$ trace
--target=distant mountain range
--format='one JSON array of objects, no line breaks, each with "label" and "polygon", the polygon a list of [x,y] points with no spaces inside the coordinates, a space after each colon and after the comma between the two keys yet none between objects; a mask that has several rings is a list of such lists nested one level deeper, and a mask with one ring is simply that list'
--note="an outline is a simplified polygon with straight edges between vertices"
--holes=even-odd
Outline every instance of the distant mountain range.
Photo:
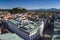
[{"label": "distant mountain range", "polygon": [[[30,11],[59,11],[60,13],[60,9],[52,8],[50,9],[39,9],[27,10]],[[0,11],[8,11],[12,9],[10,9],[0,9]],[[18,9],[22,9],[24,8],[18,7]]]},{"label": "distant mountain range", "polygon": [[52,8],[50,9],[39,9],[29,10],[32,11],[60,11],[60,9]]}]

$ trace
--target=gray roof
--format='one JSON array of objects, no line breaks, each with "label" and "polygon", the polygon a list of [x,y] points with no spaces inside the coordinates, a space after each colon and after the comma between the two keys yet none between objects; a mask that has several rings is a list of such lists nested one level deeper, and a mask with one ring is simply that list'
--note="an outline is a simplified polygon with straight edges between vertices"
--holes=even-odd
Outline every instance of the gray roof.
[{"label": "gray roof", "polygon": [[24,40],[24,39],[13,33],[14,34],[7,33],[5,34],[0,34],[0,39],[3,40]]}]

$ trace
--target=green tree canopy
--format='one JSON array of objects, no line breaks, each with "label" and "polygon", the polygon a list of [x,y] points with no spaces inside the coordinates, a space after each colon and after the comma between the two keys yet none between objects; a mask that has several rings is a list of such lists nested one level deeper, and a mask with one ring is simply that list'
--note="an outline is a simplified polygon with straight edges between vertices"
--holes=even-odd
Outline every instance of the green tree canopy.
[{"label": "green tree canopy", "polygon": [[23,8],[14,8],[9,11],[10,12],[13,14],[18,13],[23,13],[27,12],[27,10]]}]

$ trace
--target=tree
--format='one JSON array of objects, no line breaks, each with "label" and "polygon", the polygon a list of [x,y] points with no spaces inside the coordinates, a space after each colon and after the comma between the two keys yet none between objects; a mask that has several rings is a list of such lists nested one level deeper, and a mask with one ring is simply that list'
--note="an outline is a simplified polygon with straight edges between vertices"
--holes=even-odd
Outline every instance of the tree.
[{"label": "tree", "polygon": [[23,13],[27,12],[27,10],[23,8],[19,9],[20,8],[13,8],[13,9],[8,12],[11,12],[13,14],[19,13]]}]

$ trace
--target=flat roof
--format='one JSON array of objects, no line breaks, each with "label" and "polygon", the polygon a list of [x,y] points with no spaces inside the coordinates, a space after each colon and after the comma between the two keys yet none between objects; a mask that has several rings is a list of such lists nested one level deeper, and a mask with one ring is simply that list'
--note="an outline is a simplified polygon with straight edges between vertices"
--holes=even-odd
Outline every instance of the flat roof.
[{"label": "flat roof", "polygon": [[60,17],[60,14],[56,14],[56,15],[53,16],[55,17]]},{"label": "flat roof", "polygon": [[18,34],[12,33],[14,34],[10,33],[6,33],[4,34],[0,34],[0,39],[3,40],[25,40],[17,35]]},{"label": "flat roof", "polygon": [[28,22],[21,22],[14,20],[7,20],[14,24],[18,26],[17,27],[21,30],[25,31],[29,33],[33,30],[35,29],[41,25],[41,21],[36,21],[34,22],[29,20]]}]

